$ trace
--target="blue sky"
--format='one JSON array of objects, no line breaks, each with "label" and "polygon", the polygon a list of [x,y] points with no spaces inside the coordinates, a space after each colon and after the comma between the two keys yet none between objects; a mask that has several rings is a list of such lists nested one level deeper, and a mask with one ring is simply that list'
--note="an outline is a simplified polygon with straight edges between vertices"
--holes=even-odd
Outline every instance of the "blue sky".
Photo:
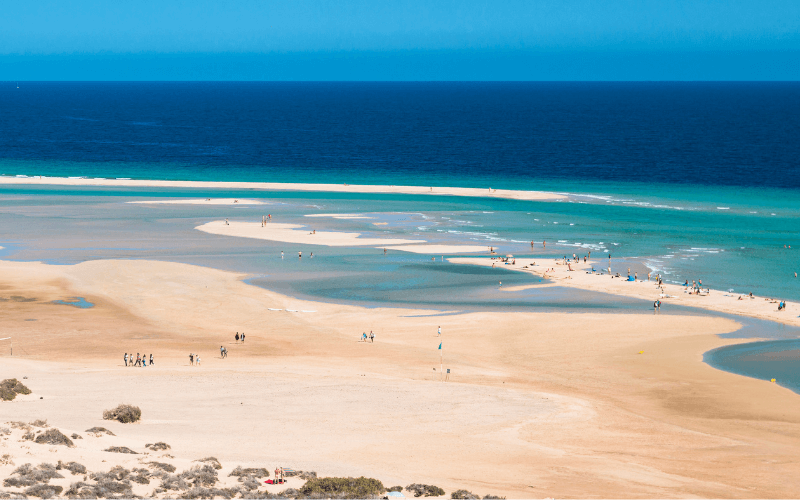
[{"label": "blue sky", "polygon": [[561,0],[557,1],[415,1],[205,1],[29,1],[3,2],[0,20],[0,80],[571,80],[800,80],[800,1]]}]

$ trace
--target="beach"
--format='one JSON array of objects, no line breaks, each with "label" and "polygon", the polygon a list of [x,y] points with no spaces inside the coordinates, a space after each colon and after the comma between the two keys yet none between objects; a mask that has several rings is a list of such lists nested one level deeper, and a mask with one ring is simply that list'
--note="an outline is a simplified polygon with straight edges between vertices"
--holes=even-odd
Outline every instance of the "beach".
[{"label": "beach", "polygon": [[[223,475],[237,465],[272,468],[279,465],[326,475],[378,477],[385,485],[419,483],[519,498],[554,496],[782,497],[795,495],[798,467],[795,450],[800,443],[800,400],[777,385],[715,370],[700,361],[703,351],[739,341],[716,336],[739,328],[735,321],[699,316],[638,314],[478,313],[438,316],[436,311],[359,307],[298,300],[246,284],[236,273],[165,262],[99,260],[68,266],[1,261],[3,294],[33,300],[4,302],[2,327],[14,340],[14,358],[3,353],[0,377],[24,379],[34,394],[0,405],[2,421],[43,419],[68,434],[103,425],[117,435],[78,440],[75,449],[2,440],[2,449],[16,464],[75,460],[100,469],[117,462],[118,455],[99,450],[107,444],[126,446],[145,455],[118,458],[127,465],[158,458],[187,469],[193,461],[212,454],[224,464]],[[142,422],[128,425],[101,420],[102,411],[124,402],[142,407]],[[157,352],[155,366],[126,368],[121,356],[126,351]],[[55,305],[49,301],[66,296],[81,296],[95,306],[87,309]],[[171,445],[170,459],[148,451],[142,445],[159,440]],[[444,367],[451,369],[448,382],[440,381],[438,343],[444,344]],[[362,330],[376,332],[375,343],[358,342]],[[201,354],[202,366],[189,366],[189,352]],[[234,342],[233,332],[247,332],[245,344]],[[219,345],[229,348],[229,358],[219,358]],[[7,464],[0,469],[6,477],[14,467]]]}]

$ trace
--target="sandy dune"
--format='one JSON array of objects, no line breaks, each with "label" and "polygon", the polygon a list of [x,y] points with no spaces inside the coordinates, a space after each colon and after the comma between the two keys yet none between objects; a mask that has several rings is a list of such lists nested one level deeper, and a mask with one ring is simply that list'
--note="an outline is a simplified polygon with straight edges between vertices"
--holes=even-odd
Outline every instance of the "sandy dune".
[{"label": "sandy dune", "polygon": [[[270,468],[281,465],[327,474],[377,477],[387,485],[418,482],[513,497],[792,497],[800,490],[800,398],[777,385],[715,370],[700,361],[705,350],[738,341],[715,336],[738,328],[734,321],[708,317],[646,314],[476,313],[438,317],[427,311],[360,307],[302,301],[245,284],[237,274],[182,264],[138,261],[91,261],[69,267],[0,261],[0,297],[24,297],[2,303],[0,328],[14,339],[14,359],[3,349],[0,377],[22,377],[39,398],[0,404],[0,421],[46,418],[52,426],[77,431],[104,424],[117,434],[118,442],[142,452],[144,444],[158,440],[171,444],[175,462],[215,455],[228,467],[238,464]],[[113,455],[88,448],[67,450],[4,439],[0,444],[17,464],[77,457],[89,461]],[[143,409],[142,423],[126,426],[101,420],[101,412],[123,401]],[[124,368],[123,352],[155,353],[156,365],[150,368]],[[453,370],[447,383],[440,382],[437,326],[444,329],[444,361]],[[86,310],[49,302],[69,296],[83,296],[96,306]],[[377,333],[375,344],[356,341],[362,331]],[[188,352],[201,353],[202,366],[188,366]],[[270,308],[318,311],[314,315],[274,312]],[[233,343],[234,332],[247,332],[247,343]],[[229,347],[230,358],[219,359],[219,345]]]}]

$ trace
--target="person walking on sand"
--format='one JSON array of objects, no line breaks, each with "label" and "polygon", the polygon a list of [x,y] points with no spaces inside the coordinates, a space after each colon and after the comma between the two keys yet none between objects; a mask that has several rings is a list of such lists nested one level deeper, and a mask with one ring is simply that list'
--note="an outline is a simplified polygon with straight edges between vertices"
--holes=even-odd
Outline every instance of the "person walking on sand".
[{"label": "person walking on sand", "polygon": [[245,335],[243,331],[240,337],[241,342],[244,342],[245,340]]},{"label": "person walking on sand", "polygon": [[196,355],[196,366],[200,366],[200,357],[199,355],[200,354]]},{"label": "person walking on sand", "polygon": [[656,314],[658,306],[657,302],[659,301],[655,300],[653,304],[654,308],[654,314]]},{"label": "person walking on sand", "polygon": [[373,332],[374,331],[371,331],[369,336],[371,343],[374,343],[374,340],[375,336]]},{"label": "person walking on sand", "polygon": [[138,352],[136,356],[136,361],[134,366],[141,366],[141,360],[140,355]]},{"label": "person walking on sand", "polygon": [[142,361],[142,365],[143,367],[147,367],[147,355],[145,354],[143,354]]},{"label": "person walking on sand", "polygon": [[153,354],[150,354],[149,358],[149,362],[151,366],[154,364],[153,358]]},{"label": "person walking on sand", "polygon": [[220,346],[220,357],[223,358],[225,357],[224,347],[222,346]]},{"label": "person walking on sand", "polygon": [[364,342],[366,342],[367,338],[367,336],[366,332],[362,332],[361,340]]},{"label": "person walking on sand", "polygon": [[235,342],[238,343],[239,339],[239,335],[237,331],[235,337]]},{"label": "person walking on sand", "polygon": [[128,365],[128,356],[127,351],[124,355],[124,361],[126,368]]},{"label": "person walking on sand", "polygon": [[658,300],[657,301],[657,309],[660,314],[660,309],[661,303],[660,299]]},{"label": "person walking on sand", "polygon": [[438,327],[438,332],[437,336],[441,336],[442,333],[441,326]]},{"label": "person walking on sand", "polygon": [[191,352],[189,355],[190,365],[193,366],[194,364],[194,356]]}]

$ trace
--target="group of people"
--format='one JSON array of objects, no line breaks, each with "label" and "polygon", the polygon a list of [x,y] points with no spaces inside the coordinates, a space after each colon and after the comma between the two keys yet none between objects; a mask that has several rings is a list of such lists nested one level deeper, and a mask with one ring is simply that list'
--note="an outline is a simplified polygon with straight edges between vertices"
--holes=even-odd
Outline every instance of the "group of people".
[{"label": "group of people", "polygon": [[365,342],[369,339],[370,342],[374,342],[375,335],[371,330],[368,336],[366,332],[363,332],[361,337],[361,341]]},{"label": "group of people", "polygon": [[271,214],[269,214],[267,215],[262,217],[261,223],[262,227],[264,227],[268,224],[267,223],[271,221]]},{"label": "group of people", "polygon": [[[132,352],[130,355],[126,352],[123,359],[126,367],[129,366],[133,366],[146,367],[148,363],[148,359],[146,354],[141,355],[137,352],[135,361]],[[153,354],[149,354],[149,364],[154,366]]]},{"label": "group of people", "polygon": [[235,340],[237,342],[242,341],[240,342],[244,342],[245,340],[245,333],[243,332],[242,331],[241,335],[237,332],[236,331]]},{"label": "group of people", "polygon": [[195,354],[191,353],[189,355],[190,365],[195,365],[200,366],[201,359],[199,354]]}]

